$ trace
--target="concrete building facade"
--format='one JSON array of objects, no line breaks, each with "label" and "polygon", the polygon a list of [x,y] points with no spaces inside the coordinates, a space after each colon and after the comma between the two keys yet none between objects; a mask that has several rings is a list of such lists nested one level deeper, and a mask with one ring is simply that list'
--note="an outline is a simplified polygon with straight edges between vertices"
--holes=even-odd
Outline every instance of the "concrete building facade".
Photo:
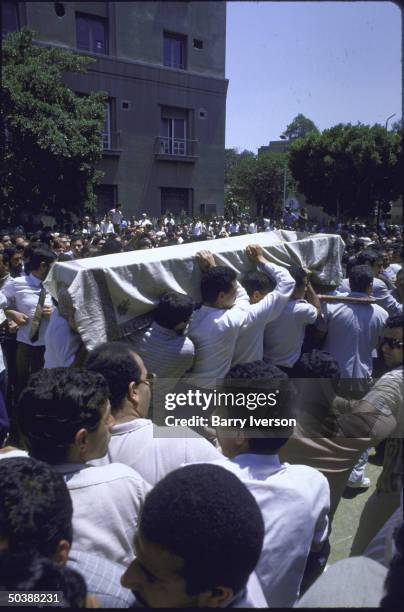
[{"label": "concrete building facade", "polygon": [[105,174],[98,189],[98,211],[102,213],[118,201],[122,203],[125,216],[138,215],[144,211],[155,218],[169,209],[174,214],[184,210],[189,214],[222,214],[224,203],[224,153],[226,96],[228,82],[225,77],[226,2],[162,2],[7,2],[9,12],[17,11],[18,27],[26,25],[37,32],[36,38],[38,42],[67,48],[93,57],[96,61],[85,75],[66,75],[66,83],[78,93],[85,94],[94,90],[107,92],[106,116],[103,134],[103,159],[98,166]]}]

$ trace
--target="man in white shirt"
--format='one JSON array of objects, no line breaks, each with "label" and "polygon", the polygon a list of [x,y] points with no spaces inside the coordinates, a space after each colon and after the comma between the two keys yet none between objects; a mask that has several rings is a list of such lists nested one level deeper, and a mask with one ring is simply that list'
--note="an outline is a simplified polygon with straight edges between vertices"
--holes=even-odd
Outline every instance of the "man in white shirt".
[{"label": "man in white shirt", "polygon": [[[386,310],[390,316],[398,315],[403,313],[403,305],[398,303],[382,280],[378,278],[383,269],[383,257],[376,252],[369,249],[361,252],[356,259],[356,265],[368,265],[372,268],[374,279],[371,294],[375,299],[377,304]],[[349,279],[344,279],[341,284],[340,290],[345,291],[349,291]]]},{"label": "man in white shirt", "polygon": [[262,548],[264,527],[261,514],[254,498],[241,481],[228,471],[219,466],[202,464],[186,466],[171,473],[158,483],[147,497],[141,515],[139,529],[134,542],[136,557],[121,578],[122,586],[131,589],[139,602],[147,608],[208,608],[265,607],[265,600],[255,587],[256,597],[251,597],[251,579]]},{"label": "man in white shirt", "polygon": [[148,226],[152,226],[152,222],[150,220],[147,216],[147,213],[143,212],[145,213],[142,213],[142,217],[139,221],[140,228],[141,227],[145,228]]},{"label": "man in white shirt", "polygon": [[44,368],[69,367],[74,363],[78,353],[82,344],[81,338],[77,330],[74,315],[75,310],[73,306],[72,299],[67,289],[59,288],[57,305],[52,313],[45,336],[45,345]]},{"label": "man in white shirt", "polygon": [[206,440],[185,427],[177,428],[176,437],[169,437],[172,428],[154,426],[148,416],[151,394],[152,379],[148,374],[142,359],[124,342],[112,342],[99,345],[89,354],[85,365],[88,370],[102,374],[109,384],[111,407],[115,422],[111,430],[111,438],[109,443],[107,456],[97,461],[97,465],[104,465],[114,461],[118,461],[132,467],[150,483],[154,484],[171,471],[190,461],[208,461],[220,457],[218,450]]},{"label": "man in white shirt", "polygon": [[31,274],[13,279],[6,284],[3,291],[7,299],[7,308],[6,315],[18,325],[17,340],[16,369],[17,378],[16,385],[16,396],[21,391],[30,375],[40,369],[44,364],[45,335],[52,309],[51,297],[46,291],[43,285],[49,271],[56,258],[55,254],[46,247],[41,247],[34,250],[30,258]]},{"label": "man in white shirt", "polygon": [[[246,313],[246,318],[241,328],[238,336],[232,361],[232,366],[261,360],[263,359],[263,340],[265,325],[278,318],[286,306],[295,287],[295,282],[287,270],[270,262],[265,258],[263,249],[258,245],[249,245],[246,249],[246,253],[250,260],[260,268],[263,272],[254,272],[247,274],[242,281],[242,284],[247,291],[250,303],[242,306]],[[275,289],[270,290],[271,279],[275,279]]]},{"label": "man in white shirt", "polygon": [[116,234],[120,234],[121,228],[121,224],[123,216],[121,209],[121,204],[117,203],[115,207],[109,211],[109,215],[111,216],[111,220]]},{"label": "man in white shirt", "polygon": [[201,234],[203,229],[203,225],[201,221],[197,218],[194,221],[192,228],[192,235],[196,237],[199,237]]},{"label": "man in white shirt", "polygon": [[264,334],[264,358],[271,363],[280,367],[290,374],[293,367],[300,357],[306,326],[315,323],[321,312],[320,302],[309,281],[307,272],[301,268],[292,266],[289,271],[295,282],[295,288],[288,303],[277,319],[267,324]]},{"label": "man in white shirt", "polygon": [[[382,307],[375,304],[337,303],[325,304],[323,315],[327,330],[327,334],[323,348],[333,356],[339,365],[342,378],[351,378],[370,381],[372,373],[372,353],[378,346],[388,314]],[[373,278],[372,269],[368,266],[354,266],[349,273],[350,292],[347,297],[369,297],[372,288]]]},{"label": "man in white shirt", "polygon": [[[291,418],[295,416],[291,407],[292,400],[288,378],[283,378],[247,379],[227,379],[220,390],[237,398],[237,402],[227,400],[220,406],[215,414],[228,422],[228,418],[247,418],[247,422],[241,429],[222,425],[216,430],[223,454],[232,461],[221,460],[215,463],[233,471],[244,483],[255,498],[263,515],[265,530],[264,544],[256,571],[269,607],[292,607],[299,596],[302,581],[307,587],[323,570],[329,552],[328,533],[328,516],[330,504],[330,492],[326,478],[315,469],[302,465],[290,465],[279,461],[278,452],[294,430]],[[250,414],[257,420],[282,418],[289,421],[289,425],[281,427],[265,427],[261,425],[250,426]],[[269,391],[276,396],[276,403],[273,407],[269,401],[265,406],[262,399]],[[252,407],[253,395],[257,398],[256,407]],[[240,397],[246,398],[243,406]]]},{"label": "man in white shirt", "polygon": [[110,430],[114,423],[110,408],[108,385],[102,375],[79,369],[58,368],[50,370],[45,369],[33,375],[20,397],[18,407],[18,424],[31,457],[47,462],[63,475],[73,501],[73,532],[76,545],[81,551],[97,553],[125,566],[133,559],[132,545],[142,504],[151,487],[139,474],[127,466],[116,463],[100,467],[92,466],[89,462],[106,454],[110,437]]}]

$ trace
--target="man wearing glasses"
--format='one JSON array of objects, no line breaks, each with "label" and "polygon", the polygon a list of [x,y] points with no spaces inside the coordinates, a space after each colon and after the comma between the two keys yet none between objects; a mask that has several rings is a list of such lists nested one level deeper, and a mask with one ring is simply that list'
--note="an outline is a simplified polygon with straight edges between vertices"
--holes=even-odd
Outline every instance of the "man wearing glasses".
[{"label": "man wearing glasses", "polygon": [[400,491],[402,490],[403,474],[402,452],[403,448],[404,426],[403,387],[403,336],[404,314],[391,316],[387,319],[381,343],[381,353],[389,371],[380,378],[362,400],[354,404],[352,413],[340,417],[339,424],[345,435],[352,437],[371,437],[374,444],[383,439],[387,438],[383,468],[376,485],[376,489],[365,505],[351,551],[352,556],[362,554],[372,539],[400,504]]}]

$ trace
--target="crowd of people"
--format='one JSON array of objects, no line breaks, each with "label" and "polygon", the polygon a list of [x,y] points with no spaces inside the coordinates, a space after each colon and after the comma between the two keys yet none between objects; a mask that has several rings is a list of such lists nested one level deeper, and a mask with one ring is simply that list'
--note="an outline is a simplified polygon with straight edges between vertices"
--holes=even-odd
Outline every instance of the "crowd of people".
[{"label": "crowd of people", "polygon": [[[398,226],[328,223],[326,227],[310,222],[304,210],[298,216],[286,209],[281,223],[264,218],[176,219],[169,213],[156,221],[143,212],[140,219],[125,221],[119,204],[100,221],[86,217],[71,228],[48,225],[31,233],[19,227],[0,232],[0,591],[62,591],[66,605],[81,607],[240,607],[383,606],[398,605],[404,596],[403,455],[404,420],[403,397],[403,308],[404,286],[402,235]],[[240,276],[202,245],[194,260],[202,301],[199,305],[183,292],[164,291],[144,328],[118,341],[98,343],[88,352],[78,331],[73,300],[67,289],[60,289],[57,300],[48,293],[43,283],[56,262],[227,237],[251,233],[251,242],[244,252],[250,271]],[[345,277],[339,285],[324,285],[303,266],[282,267],[271,262],[264,249],[254,242],[254,234],[277,229],[340,234],[345,246],[342,262]],[[371,485],[365,472],[370,450],[375,448],[383,465],[374,491],[364,507],[349,557],[327,567],[333,519],[346,486],[361,492]],[[205,415],[220,417],[218,426],[183,427],[172,437],[161,420],[165,398],[191,390],[205,392],[216,389],[246,401],[221,403]],[[256,406],[254,423],[237,426],[250,411],[245,404],[259,394],[276,395],[277,402]],[[175,415],[185,417],[190,406],[182,405]],[[279,419],[288,425],[267,425]]]}]

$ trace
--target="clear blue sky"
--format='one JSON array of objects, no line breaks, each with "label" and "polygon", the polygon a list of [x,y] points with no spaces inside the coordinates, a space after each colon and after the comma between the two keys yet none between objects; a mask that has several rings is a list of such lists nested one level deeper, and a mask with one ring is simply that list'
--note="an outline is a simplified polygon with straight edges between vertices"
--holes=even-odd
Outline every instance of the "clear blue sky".
[{"label": "clear blue sky", "polygon": [[227,6],[226,76],[229,80],[227,99],[226,146],[256,151],[259,146],[268,144],[269,140],[278,140],[281,133],[299,112],[314,121],[320,131],[338,123],[384,123],[390,114],[397,113],[392,122],[401,116],[401,20],[399,7],[390,2],[255,2],[230,2]]}]

